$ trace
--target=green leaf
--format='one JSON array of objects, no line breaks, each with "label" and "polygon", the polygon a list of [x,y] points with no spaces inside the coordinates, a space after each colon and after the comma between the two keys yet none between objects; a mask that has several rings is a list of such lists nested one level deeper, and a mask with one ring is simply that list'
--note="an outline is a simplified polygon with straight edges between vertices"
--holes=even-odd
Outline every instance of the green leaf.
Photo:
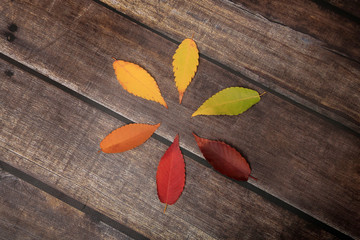
[{"label": "green leaf", "polygon": [[255,104],[260,101],[260,96],[258,92],[254,90],[241,87],[231,87],[223,90],[217,93],[204,102],[191,116],[204,115],[237,115],[245,111]]}]

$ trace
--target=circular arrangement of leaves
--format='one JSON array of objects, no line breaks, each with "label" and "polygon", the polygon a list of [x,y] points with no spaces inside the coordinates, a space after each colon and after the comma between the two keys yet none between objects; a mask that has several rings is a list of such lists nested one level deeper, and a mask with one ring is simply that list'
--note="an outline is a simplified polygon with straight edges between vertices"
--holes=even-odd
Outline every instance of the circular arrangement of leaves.
[{"label": "circular arrangement of leaves", "polygon": [[[185,186],[185,162],[179,146],[179,135],[177,135],[171,145],[167,150],[159,162],[156,175],[157,191],[160,202],[165,203],[164,213],[168,204],[172,205],[178,200]],[[224,142],[202,138],[193,133],[198,146],[204,157],[213,167],[217,171],[231,178],[242,181],[247,181],[250,176],[251,170],[248,163],[238,151]],[[240,87],[229,87],[215,94],[203,103],[192,115],[192,117],[199,115],[237,115],[244,112],[259,101],[261,96],[257,91],[251,89]],[[138,65],[130,62],[115,59],[113,65],[117,79],[124,89],[132,94],[145,99],[157,102],[168,108],[166,103],[160,92],[159,88],[154,78],[144,69]],[[105,153],[120,153],[134,148],[143,144],[146,140],[150,138],[160,125],[160,123],[154,125],[133,123],[121,127],[113,131],[102,140],[100,144],[101,151]],[[175,83],[179,93],[179,103],[181,104],[182,99],[186,89],[195,75],[199,62],[199,52],[196,44],[193,39],[185,39],[178,47],[173,57],[173,68],[175,79]]]}]

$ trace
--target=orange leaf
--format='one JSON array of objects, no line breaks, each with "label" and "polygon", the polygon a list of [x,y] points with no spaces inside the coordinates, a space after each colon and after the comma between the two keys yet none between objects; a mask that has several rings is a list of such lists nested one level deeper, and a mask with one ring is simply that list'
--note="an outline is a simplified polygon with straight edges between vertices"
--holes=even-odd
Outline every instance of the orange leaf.
[{"label": "orange leaf", "polygon": [[114,68],[117,79],[124,89],[130,93],[136,96],[149,100],[154,101],[159,103],[167,108],[167,105],[161,94],[158,86],[154,78],[144,69],[138,65],[133,63],[120,60],[116,60],[113,64],[113,68]]},{"label": "orange leaf", "polygon": [[135,124],[129,124],[119,128],[115,130],[108,135],[101,141],[100,146],[101,150],[106,153],[117,153],[126,151],[134,148],[142,144],[151,137],[151,136],[161,124],[159,123],[155,125],[143,124],[139,124],[133,123]]}]

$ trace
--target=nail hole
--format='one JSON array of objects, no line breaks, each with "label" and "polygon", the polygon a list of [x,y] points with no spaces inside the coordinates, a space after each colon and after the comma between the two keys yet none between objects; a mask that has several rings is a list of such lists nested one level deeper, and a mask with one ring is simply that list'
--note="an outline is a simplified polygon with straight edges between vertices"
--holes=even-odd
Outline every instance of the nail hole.
[{"label": "nail hole", "polygon": [[12,42],[17,38],[11,33],[5,33],[5,34],[7,41]]},{"label": "nail hole", "polygon": [[14,72],[10,70],[6,70],[5,72],[6,76],[11,77],[14,75]]},{"label": "nail hole", "polygon": [[11,24],[8,28],[8,30],[12,32],[16,32],[18,29],[17,25],[13,23],[14,24]]}]

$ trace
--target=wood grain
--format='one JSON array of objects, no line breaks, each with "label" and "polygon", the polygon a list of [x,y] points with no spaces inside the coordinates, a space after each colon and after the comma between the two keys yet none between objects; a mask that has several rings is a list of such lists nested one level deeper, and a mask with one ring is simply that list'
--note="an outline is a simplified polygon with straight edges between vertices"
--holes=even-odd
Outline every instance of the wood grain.
[{"label": "wood grain", "polygon": [[[46,75],[81,94],[86,96],[131,120],[140,123],[152,123],[163,122],[157,133],[170,141],[179,131],[181,135],[181,146],[193,153],[200,155],[190,131],[195,131],[199,136],[214,139],[221,139],[238,148],[249,160],[255,177],[260,180],[253,184],[324,222],[350,235],[357,236],[358,218],[359,201],[355,193],[359,190],[360,181],[358,172],[359,166],[359,138],[328,122],[269,93],[265,95],[261,101],[245,114],[235,117],[190,117],[199,105],[213,94],[226,87],[238,85],[264,91],[202,58],[195,78],[185,94],[182,106],[178,105],[177,92],[172,79],[171,57],[177,46],[153,33],[98,5],[84,0],[75,2],[65,1],[60,3],[48,1],[37,3],[13,4],[10,10],[12,18],[4,14],[1,29],[5,29],[12,20],[20,26],[12,42],[5,41],[1,48],[5,54]],[[161,106],[135,97],[123,91],[116,81],[112,67],[111,57],[135,62],[146,68],[156,79],[169,106],[169,111],[165,111]]]},{"label": "wood grain", "polygon": [[[360,97],[358,93],[360,89],[360,44],[358,40],[360,35],[360,28],[358,24],[335,14],[322,10],[318,5],[308,1],[240,1],[250,6],[259,5],[255,10],[249,9],[236,2],[221,0],[205,0],[193,2],[173,0],[169,1],[162,1],[132,2],[121,0],[101,0],[105,3],[179,42],[193,35],[199,47],[200,53],[212,58],[254,81],[263,85],[285,96],[343,124],[359,132],[360,118]],[[256,12],[260,7],[262,12]]]},{"label": "wood grain", "polygon": [[82,212],[68,205],[56,198],[27,183],[11,174],[7,173],[0,169],[0,239],[8,240],[9,239],[95,239],[132,239],[102,222],[96,222]]},{"label": "wood grain", "polygon": [[289,0],[291,1],[281,0],[274,1],[268,0],[255,2],[248,0],[244,1],[232,0],[235,5],[251,12],[262,16],[275,24],[280,24],[290,28],[300,33],[303,33],[317,39],[323,43],[322,47],[326,47],[353,60],[359,61],[360,53],[360,46],[359,42],[354,40],[358,38],[360,32],[358,23],[332,10],[321,5],[321,1],[301,1]]},{"label": "wood grain", "polygon": [[[1,75],[0,93],[2,106],[1,111],[0,153],[3,161],[23,171],[79,201],[152,239],[258,239],[263,238],[312,239],[331,239],[335,237],[313,224],[307,222],[290,212],[265,200],[260,196],[196,162],[186,158],[186,186],[182,195],[176,204],[168,207],[166,214],[162,212],[164,205],[157,199],[155,178],[157,164],[167,146],[153,139],[148,140],[144,145],[122,154],[98,154],[97,150],[102,137],[116,127],[124,124],[123,123],[50,85],[1,61],[0,65]],[[14,72],[12,77],[3,76],[4,69]]]},{"label": "wood grain", "polygon": [[329,3],[334,6],[358,18],[360,18],[360,1],[358,0],[350,0],[352,1],[344,0],[322,0],[325,2]]}]

